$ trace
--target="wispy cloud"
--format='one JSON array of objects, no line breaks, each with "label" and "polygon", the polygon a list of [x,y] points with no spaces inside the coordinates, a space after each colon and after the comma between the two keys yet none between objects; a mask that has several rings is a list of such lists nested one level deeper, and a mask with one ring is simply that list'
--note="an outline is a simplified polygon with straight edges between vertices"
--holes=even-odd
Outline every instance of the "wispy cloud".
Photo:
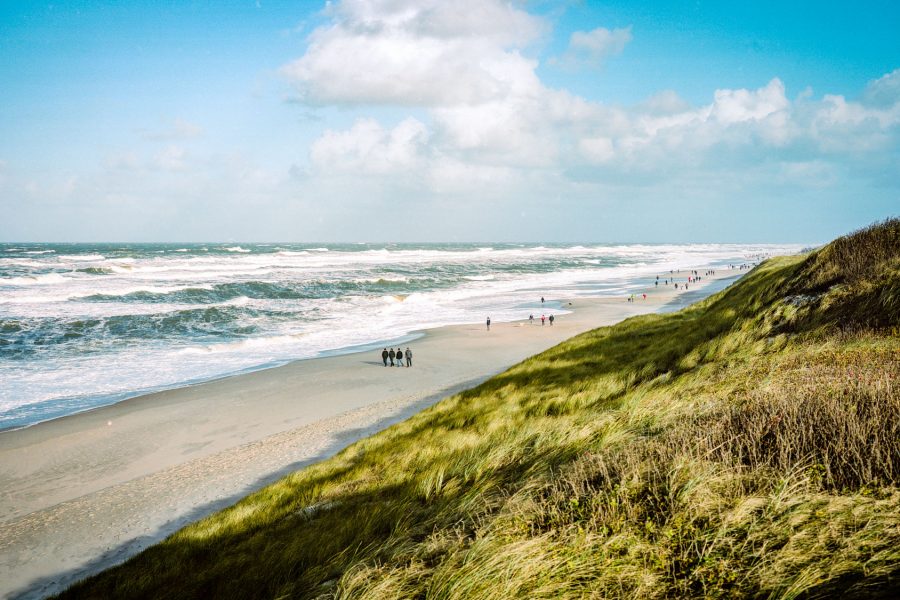
[{"label": "wispy cloud", "polygon": [[140,130],[139,133],[143,139],[154,141],[169,141],[186,140],[200,137],[204,133],[203,128],[198,125],[179,118],[173,121],[167,126],[158,130]]},{"label": "wispy cloud", "polygon": [[560,57],[551,59],[551,62],[568,68],[588,67],[593,68],[600,67],[608,58],[621,54],[628,43],[632,42],[632,25],[624,28],[608,29],[603,27],[599,27],[590,31],[576,31],[571,34],[566,52]]}]

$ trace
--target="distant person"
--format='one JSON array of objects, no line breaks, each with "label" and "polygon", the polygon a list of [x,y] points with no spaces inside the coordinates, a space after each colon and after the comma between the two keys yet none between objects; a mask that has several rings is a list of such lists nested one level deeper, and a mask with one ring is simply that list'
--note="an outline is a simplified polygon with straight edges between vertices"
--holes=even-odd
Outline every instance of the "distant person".
[{"label": "distant person", "polygon": [[397,364],[398,368],[403,366],[403,351],[399,348],[398,348],[396,354]]},{"label": "distant person", "polygon": [[551,326],[553,325],[555,318],[553,314],[552,313],[549,317],[549,322]]},{"label": "distant person", "polygon": [[645,293],[642,294],[644,300],[646,300],[647,296],[647,294]]},{"label": "distant person", "polygon": [[545,315],[542,315],[541,318],[541,323],[543,327],[545,323]]},{"label": "distant person", "polygon": [[389,352],[389,354],[390,366],[393,367],[394,365],[394,361],[396,354],[393,348],[391,348]]},{"label": "distant person", "polygon": [[545,300],[545,299],[542,295],[541,300],[542,305],[544,304]]},{"label": "distant person", "polygon": [[487,331],[490,331],[491,320],[490,317],[487,317],[486,322]]},{"label": "distant person", "polygon": [[381,354],[383,361],[385,367],[387,367],[388,362],[389,354],[386,348],[385,348]]},{"label": "distant person", "polygon": [[412,359],[412,355],[411,351],[409,347],[408,346],[405,352],[405,356],[407,364],[406,367],[411,367]]},{"label": "distant person", "polygon": [[658,279],[657,279],[655,283],[655,287],[658,287],[659,282]]},{"label": "distant person", "polygon": [[534,318],[533,314],[530,314],[529,317],[529,321],[532,326],[534,322]]}]

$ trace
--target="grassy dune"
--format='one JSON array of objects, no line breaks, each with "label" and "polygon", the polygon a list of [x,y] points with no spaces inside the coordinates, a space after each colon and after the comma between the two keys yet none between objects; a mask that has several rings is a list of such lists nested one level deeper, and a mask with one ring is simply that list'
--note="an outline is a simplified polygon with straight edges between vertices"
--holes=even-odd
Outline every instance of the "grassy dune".
[{"label": "grassy dune", "polygon": [[331,459],[298,472],[181,531],[124,564],[74,586],[61,597],[233,598],[407,598],[764,597],[768,598],[895,597],[900,586],[900,242],[900,220],[893,219],[847,236],[809,255],[768,260],[730,288],[679,313],[643,316],[580,335],[377,435],[358,442]]}]

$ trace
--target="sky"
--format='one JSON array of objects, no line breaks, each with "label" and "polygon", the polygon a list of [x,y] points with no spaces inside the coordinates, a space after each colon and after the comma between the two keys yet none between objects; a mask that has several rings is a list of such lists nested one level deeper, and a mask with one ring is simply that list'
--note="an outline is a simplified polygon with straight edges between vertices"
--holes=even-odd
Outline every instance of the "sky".
[{"label": "sky", "polygon": [[303,241],[770,242],[820,243],[900,211],[900,3],[890,1],[825,1],[515,2],[488,0],[334,0],[327,2],[216,1],[42,2],[21,1],[0,3],[0,241]]}]

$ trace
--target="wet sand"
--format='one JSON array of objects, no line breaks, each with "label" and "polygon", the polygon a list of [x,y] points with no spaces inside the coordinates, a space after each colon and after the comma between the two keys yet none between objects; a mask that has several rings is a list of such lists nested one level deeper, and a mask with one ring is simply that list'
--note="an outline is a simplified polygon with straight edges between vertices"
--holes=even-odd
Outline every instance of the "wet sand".
[{"label": "wet sand", "polygon": [[666,309],[703,296],[739,273],[722,270],[692,287],[687,294],[663,286],[647,289],[648,298],[629,303],[624,298],[580,299],[562,302],[572,313],[559,316],[553,326],[523,322],[493,323],[488,333],[484,324],[452,326],[426,331],[422,338],[408,344],[415,354],[412,368],[383,368],[379,350],[295,362],[284,366],[134,398],[120,403],[22,429],[0,433],[0,596],[38,598],[57,592],[77,580],[122,561],[187,524],[231,503],[285,474],[333,454],[350,444],[405,418],[451,394],[474,385],[524,359],[581,332],[635,315]]}]

